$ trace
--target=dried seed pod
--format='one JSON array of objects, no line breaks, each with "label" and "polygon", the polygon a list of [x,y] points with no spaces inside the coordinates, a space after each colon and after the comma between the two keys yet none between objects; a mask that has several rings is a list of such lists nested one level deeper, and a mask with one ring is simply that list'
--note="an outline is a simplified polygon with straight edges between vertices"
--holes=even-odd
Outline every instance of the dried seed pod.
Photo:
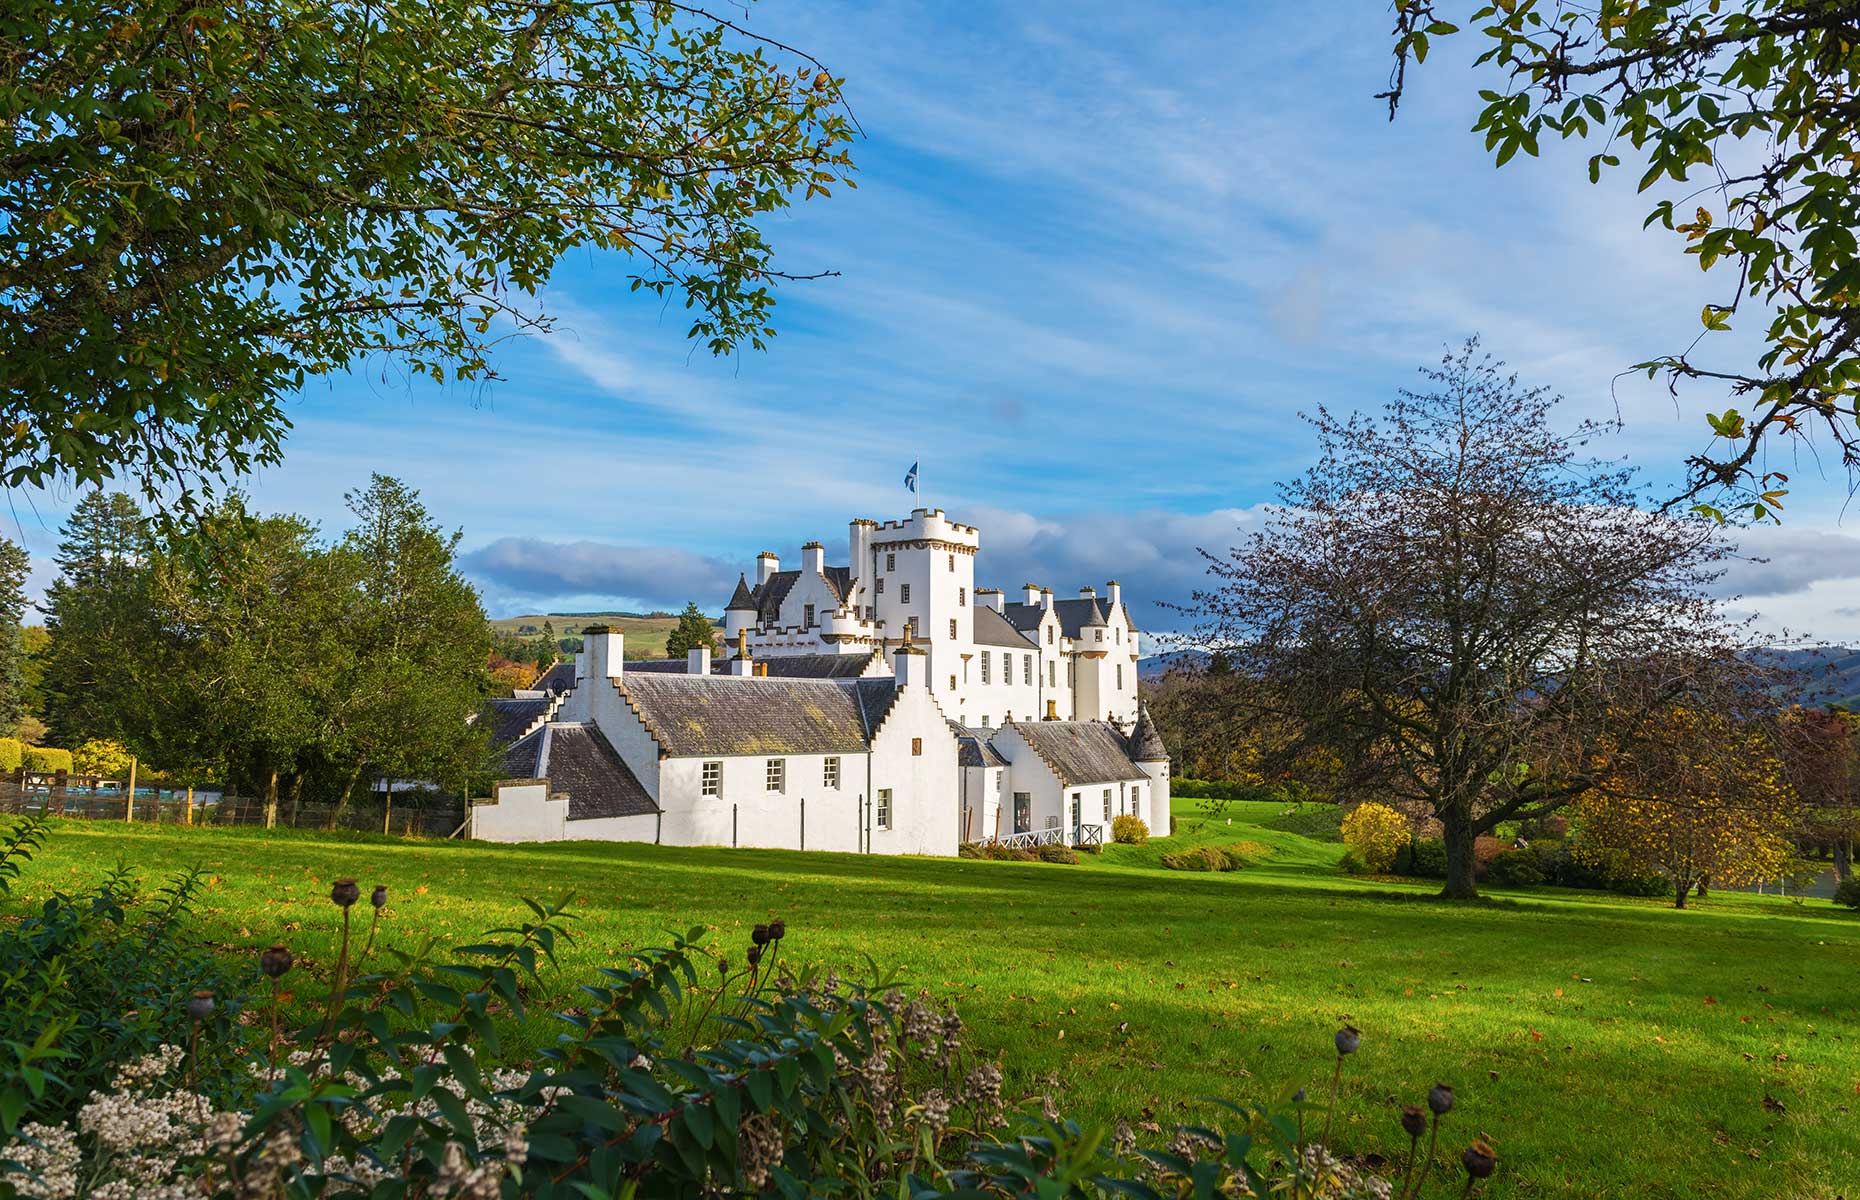
[{"label": "dried seed pod", "polygon": [[1402,1108],[1400,1119],[1401,1127],[1413,1138],[1419,1138],[1427,1130],[1427,1115],[1419,1106],[1407,1105]]},{"label": "dried seed pod", "polygon": [[1496,1154],[1492,1147],[1483,1141],[1476,1141],[1463,1152],[1461,1158],[1462,1164],[1469,1176],[1475,1180],[1482,1180],[1492,1176],[1496,1166]]},{"label": "dried seed pod", "polygon": [[199,990],[194,992],[187,1002],[186,1009],[188,1017],[197,1022],[204,1020],[212,1014],[215,1006],[214,994],[208,990]]},{"label": "dried seed pod", "polygon": [[1427,1101],[1429,1109],[1437,1116],[1443,1116],[1453,1108],[1455,1099],[1452,1087],[1443,1083],[1438,1083],[1429,1090]]},{"label": "dried seed pod", "polygon": [[261,970],[268,978],[276,980],[291,970],[294,964],[294,957],[289,949],[280,943],[272,946],[261,952]]},{"label": "dried seed pod", "polygon": [[1360,1048],[1361,1032],[1352,1026],[1346,1025],[1337,1032],[1334,1039],[1337,1052],[1341,1056],[1346,1056],[1354,1053]]},{"label": "dried seed pod", "polygon": [[388,889],[386,885],[376,885],[372,891],[370,899],[371,905],[378,910],[384,907],[388,901]]},{"label": "dried seed pod", "polygon": [[331,894],[331,901],[345,909],[356,903],[360,895],[359,887],[353,878],[338,880],[332,887]]}]

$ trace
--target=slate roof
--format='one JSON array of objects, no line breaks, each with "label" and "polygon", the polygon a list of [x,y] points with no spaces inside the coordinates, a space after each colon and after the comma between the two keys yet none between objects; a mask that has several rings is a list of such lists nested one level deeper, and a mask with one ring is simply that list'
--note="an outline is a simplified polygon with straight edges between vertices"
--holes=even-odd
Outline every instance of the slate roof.
[{"label": "slate roof", "polygon": [[483,719],[490,732],[493,745],[501,745],[516,740],[549,711],[552,701],[548,698],[521,699],[495,698],[488,702]]},{"label": "slate roof", "polygon": [[646,722],[665,755],[676,757],[705,756],[860,753],[867,749],[872,732],[880,725],[896,698],[896,683],[890,678],[853,679],[749,678],[631,673],[622,677],[621,691]]},{"label": "slate roof", "polygon": [[[861,677],[869,666],[876,651],[866,653],[844,654],[820,653],[770,656],[754,658],[755,663],[766,665],[768,676],[778,678],[846,679]],[[625,673],[687,674],[687,664],[683,659],[628,660],[625,665]],[[711,673],[718,676],[729,675],[728,660],[713,659]]]},{"label": "slate roof", "polygon": [[1138,721],[1128,737],[1129,755],[1134,762],[1168,761],[1169,756],[1166,746],[1147,709],[1147,704],[1140,708]]},{"label": "slate roof", "polygon": [[[627,660],[623,666],[623,673],[628,674],[639,672],[670,674],[686,674],[688,665],[685,659],[671,659]],[[718,670],[718,662],[713,658],[713,674]]]},{"label": "slate roof", "polygon": [[659,809],[638,779],[596,725],[556,723],[547,727],[547,739],[542,768],[552,794],[565,793],[569,796],[568,820],[651,814]]},{"label": "slate roof", "polygon": [[572,690],[575,682],[575,663],[571,660],[555,663],[532,684],[532,689],[559,693]]},{"label": "slate roof", "polygon": [[[1078,638],[1082,629],[1106,624],[1110,608],[1109,599],[1093,597],[1082,597],[1068,600],[1056,600],[1053,607],[1065,637]],[[1038,628],[1043,616],[1044,606],[1040,604],[1009,603],[1004,605],[1004,616],[1018,630],[1028,631]]]},{"label": "slate roof", "polygon": [[748,609],[753,611],[757,607],[753,595],[746,582],[746,576],[739,572],[739,581],[729,602],[726,606],[726,610]]},{"label": "slate roof", "polygon": [[952,720],[947,722],[958,740],[959,751],[958,764],[963,767],[1004,767],[1008,764],[994,749],[984,734]]},{"label": "slate roof", "polygon": [[974,610],[973,639],[976,644],[1012,647],[1018,649],[1036,649],[1035,643],[989,605],[979,605]]},{"label": "slate roof", "polygon": [[[758,584],[751,594],[760,624],[779,625],[782,604],[801,574],[799,570],[776,571],[765,584]],[[845,566],[824,566],[823,576],[837,603],[844,605],[851,587],[851,569]],[[731,608],[737,604],[733,598]]]},{"label": "slate roof", "polygon": [[535,731],[520,740],[503,747],[498,757],[504,777],[512,779],[529,779],[538,778],[538,761],[546,727]]},{"label": "slate roof", "polygon": [[1106,721],[1031,721],[1011,723],[1065,786],[1145,779],[1144,772],[1130,759],[1125,737]]}]

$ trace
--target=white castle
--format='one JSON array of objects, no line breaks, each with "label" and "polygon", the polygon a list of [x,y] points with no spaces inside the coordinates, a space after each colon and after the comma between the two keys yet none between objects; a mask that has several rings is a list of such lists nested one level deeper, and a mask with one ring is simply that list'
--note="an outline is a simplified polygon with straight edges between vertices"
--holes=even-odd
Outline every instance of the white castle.
[{"label": "white castle", "polygon": [[1116,815],[1135,814],[1160,834],[1169,830],[1168,752],[1137,698],[1138,635],[1115,581],[1064,600],[1030,583],[1011,604],[999,590],[973,587],[979,530],[922,508],[903,521],[851,521],[847,564],[830,566],[819,541],[802,546],[800,569],[784,571],[772,551],[760,555],[753,587],[744,573],[725,609],[725,658],[694,649],[684,661],[625,661],[621,635],[600,625],[586,629],[582,653],[512,699],[493,702],[488,717],[510,778],[471,811],[472,836],[499,841],[590,839],[952,855],[962,842],[1100,844]]}]

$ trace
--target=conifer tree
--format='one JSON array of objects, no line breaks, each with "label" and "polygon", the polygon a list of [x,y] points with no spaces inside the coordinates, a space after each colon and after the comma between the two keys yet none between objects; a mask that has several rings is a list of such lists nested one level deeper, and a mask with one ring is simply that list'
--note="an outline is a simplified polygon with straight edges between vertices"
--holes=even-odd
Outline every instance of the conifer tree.
[{"label": "conifer tree", "polygon": [[690,649],[707,648],[715,649],[715,630],[710,618],[704,614],[693,600],[680,614],[677,624],[668,636],[667,656],[671,658],[684,658]]}]

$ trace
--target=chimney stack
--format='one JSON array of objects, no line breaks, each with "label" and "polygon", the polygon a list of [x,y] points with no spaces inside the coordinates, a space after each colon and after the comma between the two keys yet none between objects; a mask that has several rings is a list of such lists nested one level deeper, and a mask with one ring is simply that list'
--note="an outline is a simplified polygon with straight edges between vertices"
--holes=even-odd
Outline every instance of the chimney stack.
[{"label": "chimney stack", "polygon": [[693,675],[708,676],[711,672],[712,649],[707,646],[690,648],[687,652],[686,661],[687,673]]},{"label": "chimney stack", "polygon": [[753,665],[748,653],[747,630],[740,630],[737,635],[736,652],[728,663],[729,675],[736,677],[749,677],[753,672]]},{"label": "chimney stack", "polygon": [[1107,593],[1110,607],[1114,611],[1121,603],[1121,584],[1116,580],[1110,580],[1107,584]]},{"label": "chimney stack", "polygon": [[825,565],[823,544],[817,541],[810,541],[802,546],[802,570],[807,573],[824,574]]},{"label": "chimney stack", "polygon": [[1096,596],[1095,588],[1089,585],[1085,585],[1080,588],[1079,593],[1079,598],[1092,598]]},{"label": "chimney stack", "polygon": [[894,675],[897,685],[902,688],[926,687],[928,674],[928,655],[908,640],[894,652]]},{"label": "chimney stack", "polygon": [[1039,585],[1032,583],[1023,583],[1024,601],[1027,605],[1035,605],[1040,603],[1042,590]]},{"label": "chimney stack", "polygon": [[1044,719],[1048,721],[1055,721],[1059,720],[1056,709],[1056,700],[1048,698],[1046,714]]},{"label": "chimney stack", "polygon": [[769,580],[779,569],[779,557],[771,551],[762,551],[758,557],[758,587],[767,584]]},{"label": "chimney stack", "polygon": [[623,635],[611,630],[608,625],[589,625],[582,631],[583,647],[577,661],[577,679],[621,678],[624,663]]},{"label": "chimney stack", "polygon": [[1039,601],[1046,610],[1051,611],[1053,607],[1053,595],[1050,589],[1042,589]]},{"label": "chimney stack", "polygon": [[984,588],[976,590],[977,603],[991,608],[998,613],[1004,612],[1005,595],[998,589]]}]

